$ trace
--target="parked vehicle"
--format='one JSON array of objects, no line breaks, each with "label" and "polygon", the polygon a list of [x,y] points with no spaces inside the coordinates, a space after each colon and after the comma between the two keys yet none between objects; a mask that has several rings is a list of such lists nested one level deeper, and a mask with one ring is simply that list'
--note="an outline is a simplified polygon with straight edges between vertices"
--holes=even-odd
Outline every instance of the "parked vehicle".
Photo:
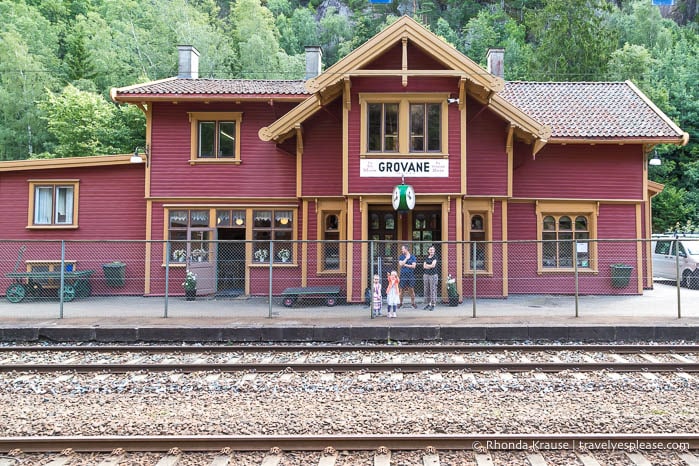
[{"label": "parked vehicle", "polygon": [[653,262],[653,275],[656,277],[676,281],[678,276],[678,269],[681,279],[680,284],[689,288],[695,289],[699,289],[699,235],[653,235],[652,240]]}]

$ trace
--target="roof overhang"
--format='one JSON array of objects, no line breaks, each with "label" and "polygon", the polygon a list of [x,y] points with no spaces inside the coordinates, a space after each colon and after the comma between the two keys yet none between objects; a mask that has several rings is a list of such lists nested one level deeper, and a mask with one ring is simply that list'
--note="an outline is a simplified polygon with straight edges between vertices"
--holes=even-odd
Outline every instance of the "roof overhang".
[{"label": "roof overhang", "polygon": [[131,159],[131,154],[127,155],[112,155],[45,159],[33,159],[10,161],[0,162],[0,172],[8,172],[32,170],[39,170],[69,168],[79,168],[96,167],[132,164]]},{"label": "roof overhang", "polygon": [[651,198],[661,193],[664,189],[665,185],[660,183],[648,180],[647,184],[649,197]]},{"label": "roof overhang", "polygon": [[110,88],[110,99],[115,102],[125,103],[144,104],[150,102],[201,102],[205,103],[214,102],[253,102],[276,101],[301,102],[309,96],[306,94],[264,93],[221,93],[217,92],[187,93],[135,93],[129,92],[147,85],[151,86],[166,83],[180,79],[176,77],[169,78],[118,88]]}]

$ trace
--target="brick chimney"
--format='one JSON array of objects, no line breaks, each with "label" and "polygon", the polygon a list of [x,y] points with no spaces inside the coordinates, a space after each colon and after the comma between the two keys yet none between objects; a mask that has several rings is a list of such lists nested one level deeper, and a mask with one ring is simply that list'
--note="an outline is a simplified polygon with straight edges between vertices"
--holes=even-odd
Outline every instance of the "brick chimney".
[{"label": "brick chimney", "polygon": [[178,45],[178,53],[179,57],[178,64],[178,78],[191,79],[197,79],[199,75],[198,67],[199,63],[199,52],[194,46],[188,45]]},{"label": "brick chimney", "polygon": [[504,79],[504,56],[505,50],[502,48],[489,48],[487,54],[487,71],[491,74],[499,77]]},{"label": "brick chimney", "polygon": [[322,62],[321,60],[322,56],[322,50],[320,46],[306,46],[305,49],[306,63],[306,67],[305,80],[308,80],[317,76],[321,74]]}]

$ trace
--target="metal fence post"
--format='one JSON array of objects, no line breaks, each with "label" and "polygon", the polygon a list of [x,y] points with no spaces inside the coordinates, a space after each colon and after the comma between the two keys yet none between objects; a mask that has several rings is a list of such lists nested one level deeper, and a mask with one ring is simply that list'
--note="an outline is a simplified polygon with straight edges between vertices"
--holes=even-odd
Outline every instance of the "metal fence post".
[{"label": "metal fence post", "polygon": [[577,253],[577,249],[578,243],[576,239],[574,242],[573,260],[574,268],[575,294],[575,318],[579,317],[579,282]]},{"label": "metal fence post", "polygon": [[[166,243],[166,249],[165,272],[165,287],[164,291],[165,295],[164,300],[164,318],[168,317],[169,292],[169,269],[170,271],[169,259],[171,252],[171,245],[169,239]],[[150,266],[150,264],[147,265]]]},{"label": "metal fence post", "polygon": [[[374,261],[375,253],[374,251],[375,247],[375,242],[371,241],[369,245],[370,247],[369,256],[370,254],[370,271],[368,279],[369,279],[369,288],[371,291],[368,304],[370,317],[373,321],[374,317],[373,290]],[[377,274],[379,273],[380,269],[380,265],[378,265]]]},{"label": "metal fence post", "polygon": [[268,288],[269,296],[269,316],[270,320],[273,316],[273,302],[272,304],[273,296],[273,285],[272,287],[273,279],[273,271],[274,243],[270,239],[269,248],[270,253],[269,256],[269,290]]},{"label": "metal fence post", "polygon": [[682,318],[681,317],[681,285],[682,277],[680,276],[679,255],[679,241],[676,237],[674,245],[676,264],[676,275],[677,281],[676,279],[677,293],[677,311],[678,319]]},{"label": "metal fence post", "polygon": [[476,302],[477,279],[476,256],[476,242],[473,242],[472,252],[470,260],[473,273],[473,287],[472,310],[472,318],[476,318],[476,311],[477,307]]},{"label": "metal fence post", "polygon": [[65,240],[61,240],[61,256],[60,273],[59,296],[59,317],[61,320],[64,316],[64,297],[65,275]]}]

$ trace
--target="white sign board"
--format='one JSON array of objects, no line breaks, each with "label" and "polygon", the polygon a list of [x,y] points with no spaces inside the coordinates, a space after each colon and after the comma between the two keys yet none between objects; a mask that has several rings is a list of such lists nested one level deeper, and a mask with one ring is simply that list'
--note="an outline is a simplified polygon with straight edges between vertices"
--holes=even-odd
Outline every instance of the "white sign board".
[{"label": "white sign board", "polygon": [[398,177],[403,176],[411,178],[418,177],[448,177],[449,173],[449,163],[448,159],[430,159],[403,158],[399,159],[360,159],[360,177]]}]

